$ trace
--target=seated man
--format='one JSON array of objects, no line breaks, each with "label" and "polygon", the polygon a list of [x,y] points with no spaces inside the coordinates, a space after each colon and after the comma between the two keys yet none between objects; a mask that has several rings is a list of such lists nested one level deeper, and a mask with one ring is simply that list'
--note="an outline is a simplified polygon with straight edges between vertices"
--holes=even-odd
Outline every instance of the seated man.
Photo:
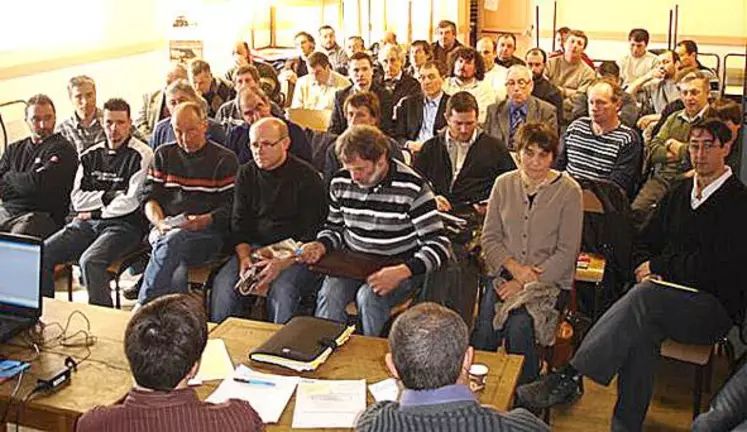
[{"label": "seated man", "polygon": [[[235,153],[241,165],[252,160],[252,154],[249,147],[250,130],[251,124],[263,118],[269,118],[273,117],[270,98],[262,92],[250,87],[243,87],[237,97],[243,120],[240,125],[229,127],[226,148]],[[280,117],[289,131],[290,143],[289,151],[296,156],[305,161],[310,162],[312,157],[312,151],[306,135],[301,127],[289,120]]]},{"label": "seated man", "polygon": [[[569,27],[562,27],[555,32],[554,45],[560,48],[551,52],[548,56],[549,59],[563,56],[565,52],[565,44],[572,31]],[[593,70],[595,66],[594,62],[588,56],[585,51],[588,45],[588,38],[583,31],[578,30],[575,34],[582,38],[583,42],[582,47],[581,60]]]},{"label": "seated man", "polygon": [[[695,171],[694,177],[677,183],[666,195],[642,231],[634,248],[633,259],[637,284],[606,311],[590,330],[567,366],[517,390],[517,397],[524,406],[543,408],[577,399],[583,392],[582,375],[607,386],[617,374],[618,396],[612,420],[612,430],[638,431],[642,429],[653,388],[654,375],[662,341],[667,339],[686,344],[712,345],[735,324],[741,325],[744,313],[747,283],[744,254],[737,253],[747,241],[747,189],[724,163],[729,151],[730,130],[718,120],[708,120],[691,127],[688,149]],[[685,286],[688,290],[660,284],[665,281]]]},{"label": "seated man", "polygon": [[[354,93],[348,97],[344,104],[348,128],[358,125],[367,125],[378,128],[380,121],[380,110],[378,98],[371,92]],[[325,184],[329,185],[333,177],[342,167],[334,146],[338,136],[327,133],[318,141],[315,153],[320,152],[325,149],[325,158],[322,171]],[[390,147],[392,157],[397,160],[404,161],[404,156],[399,144],[395,139],[386,136]]]},{"label": "seated man", "polygon": [[503,33],[498,36],[497,41],[497,48],[498,56],[496,60],[497,64],[507,69],[515,65],[525,65],[524,60],[514,55],[516,48],[516,38],[514,34],[510,33]]},{"label": "seated man", "polygon": [[[236,94],[235,98],[226,102],[221,106],[216,114],[215,120],[223,125],[227,131],[233,126],[238,126],[243,124],[243,119],[239,105],[239,99],[238,95],[245,86],[251,88],[255,91],[262,91],[259,84],[261,79],[258,71],[256,67],[252,65],[246,65],[235,70],[233,74],[234,79],[233,83]],[[275,102],[270,101],[271,112],[273,116],[284,118],[285,113]]]},{"label": "seated man", "polygon": [[449,97],[443,91],[443,80],[437,66],[434,62],[427,62],[421,68],[419,74],[420,86],[422,90],[422,94],[405,97],[400,102],[395,109],[395,131],[394,136],[403,148],[414,154],[420,151],[424,142],[435,136],[438,132],[446,126],[445,110]]},{"label": "seated man", "polygon": [[255,83],[262,88],[266,86],[273,89],[278,93],[280,90],[280,84],[278,79],[277,72],[274,67],[269,64],[262,61],[258,60],[252,56],[249,46],[246,41],[236,41],[233,48],[232,55],[234,62],[234,66],[225,73],[224,79],[232,84],[236,82],[235,76],[239,69],[245,66],[253,66],[257,69],[259,77]]},{"label": "seated man", "polygon": [[388,134],[392,132],[392,127],[391,122],[393,105],[391,92],[374,81],[373,76],[373,62],[371,58],[368,54],[362,52],[354,54],[350,57],[349,64],[349,77],[352,82],[352,85],[335,93],[335,101],[327,132],[338,135],[342,133],[348,126],[344,109],[344,103],[350,94],[370,91],[376,95],[379,101],[380,108],[381,130]]},{"label": "seated man", "polygon": [[[199,96],[193,87],[185,80],[176,80],[169,85],[165,91],[165,95],[166,105],[169,112],[170,116],[159,121],[156,125],[149,141],[149,145],[155,150],[161,145],[174,142],[176,138],[171,122],[171,116],[176,106],[185,102],[192,102],[197,103],[207,109],[206,101]],[[224,128],[221,124],[211,118],[207,118],[206,138],[220,144],[224,144],[227,140]]]},{"label": "seated man", "polygon": [[338,138],[335,147],[344,169],[335,174],[329,186],[330,209],[325,228],[317,235],[317,240],[302,246],[299,261],[308,264],[316,264],[329,250],[344,250],[375,255],[382,258],[402,259],[402,264],[386,266],[363,280],[326,276],[317,299],[316,316],[343,322],[347,321],[346,306],[356,300],[364,334],[371,336],[380,335],[389,317],[390,309],[406,300],[416,292],[423,283],[425,273],[436,269],[445,263],[450,254],[450,243],[446,236],[442,221],[437,212],[434,196],[426,180],[403,163],[392,159],[389,142],[382,132],[372,126],[353,126]]},{"label": "seated man", "polygon": [[622,81],[622,85],[626,88],[633,82],[647,74],[655,68],[657,61],[657,56],[648,51],[649,37],[649,32],[641,28],[631,29],[628,37],[629,45],[629,53],[617,61],[620,71],[620,77]]},{"label": "seated man", "polygon": [[473,95],[477,101],[479,109],[478,118],[478,122],[481,124],[485,123],[486,115],[488,106],[496,102],[497,98],[495,91],[489,82],[484,80],[485,67],[482,56],[479,55],[476,50],[470,47],[459,47],[451,57],[451,76],[446,79],[444,86],[444,92],[450,95],[452,95],[460,91],[466,91]]},{"label": "seated man", "polygon": [[702,64],[698,59],[698,46],[696,42],[692,40],[682,40],[677,42],[675,50],[680,59],[680,70],[686,70],[691,69],[701,72],[707,79],[710,92],[709,97],[716,100],[720,95],[721,83],[715,71]]},{"label": "seated man", "polygon": [[508,91],[508,98],[498,103],[493,104],[488,107],[484,128],[485,132],[495,138],[511,151],[515,150],[514,142],[514,135],[521,125],[528,122],[540,122],[558,130],[558,124],[556,110],[552,105],[531,95],[534,83],[532,77],[532,72],[526,66],[516,65],[509,69],[506,79],[506,87]]},{"label": "seated man", "polygon": [[191,61],[189,68],[189,79],[193,87],[202,97],[207,103],[207,113],[209,118],[214,118],[219,108],[226,102],[234,98],[236,93],[229,82],[218,76],[213,76],[209,63],[200,59]]},{"label": "seated man", "polygon": [[405,73],[403,68],[405,57],[405,53],[399,45],[385,44],[379,51],[378,56],[378,60],[383,70],[382,84],[392,95],[392,105],[395,106],[404,98],[408,96],[421,95],[419,82],[414,78]]},{"label": "seated man", "polygon": [[268,297],[268,317],[274,323],[285,323],[294,315],[300,300],[302,291],[316,286],[317,277],[301,265],[293,265],[293,258],[285,259],[256,260],[252,256],[254,249],[288,239],[304,242],[313,240],[324,223],[328,208],[324,183],[313,167],[288,152],[290,141],[286,124],[280,119],[268,117],[253,123],[250,130],[250,145],[254,159],[240,167],[235,184],[232,220],[232,239],[235,246],[235,255],[218,273],[213,283],[211,306],[211,321],[221,322],[230,316],[244,317],[248,318],[253,298],[239,293],[234,288],[241,275],[254,265],[262,268],[260,281],[254,294]]},{"label": "seated man", "polygon": [[679,97],[679,91],[676,83],[675,76],[679,63],[679,58],[675,52],[670,50],[665,50],[657,56],[657,65],[647,73],[628,84],[626,91],[635,97],[641,104],[641,113],[645,114],[636,122],[639,129],[643,131],[651,124],[658,121],[667,105]]},{"label": "seated man", "polygon": [[727,159],[727,164],[732,168],[733,172],[738,173],[741,166],[742,155],[741,154],[742,147],[741,130],[741,126],[743,115],[740,104],[730,99],[720,98],[711,103],[709,109],[712,116],[722,121],[728,126],[732,133],[732,137],[728,144],[730,143],[731,151]]},{"label": "seated man", "polygon": [[[143,198],[145,214],[153,227],[148,238],[153,250],[144,273],[138,303],[142,305],[156,297],[173,292],[186,292],[188,288],[187,272],[189,266],[204,264],[219,254],[222,249],[229,222],[235,177],[238,167],[236,156],[224,147],[206,138],[207,118],[203,106],[194,102],[185,102],[175,108],[172,115],[172,122],[177,141],[158,148],[144,187]],[[178,218],[171,223],[167,217]]]},{"label": "seated man", "polygon": [[432,303],[422,303],[408,310],[396,319],[388,338],[390,352],[386,354],[385,361],[390,373],[399,380],[404,388],[398,402],[383,401],[369,406],[358,419],[355,430],[362,432],[397,432],[420,431],[442,432],[461,431],[548,431],[548,427],[523,408],[501,413],[489,406],[481,405],[475,394],[470,390],[468,372],[473,362],[475,352],[468,342],[468,328],[460,316],[445,307]]},{"label": "seated man", "polygon": [[188,386],[188,382],[197,375],[202,355],[207,343],[207,321],[200,302],[196,298],[186,295],[170,295],[161,298],[139,309],[131,318],[125,333],[124,348],[136,385],[119,404],[108,407],[96,407],[82,416],[77,422],[76,431],[81,432],[118,431],[155,431],[246,432],[264,431],[264,426],[260,417],[247,401],[232,399],[218,405],[200,401],[196,391]]},{"label": "seated man", "polygon": [[443,77],[449,76],[450,71],[450,56],[458,49],[464,45],[457,39],[457,29],[456,25],[453,21],[445,20],[441,20],[437,25],[437,40],[432,43],[431,50],[433,56],[433,60],[437,65]]},{"label": "seated man", "polygon": [[683,177],[691,168],[687,155],[687,139],[691,127],[706,117],[708,109],[708,77],[697,71],[686,74],[678,83],[681,98],[685,104],[685,108],[669,116],[663,126],[647,145],[647,164],[649,175],[631,206],[639,218],[643,218],[651,209],[665,194],[674,181]]},{"label": "seated man", "polygon": [[300,31],[294,37],[294,44],[299,54],[299,56],[286,61],[286,64],[279,76],[280,81],[289,83],[295,85],[298,78],[305,76],[308,72],[307,59],[315,50],[315,40],[308,32]]},{"label": "seated man", "polygon": [[582,117],[570,124],[565,134],[563,148],[556,165],[559,170],[566,170],[573,176],[595,180],[607,180],[616,183],[628,196],[632,194],[639,178],[642,148],[638,134],[619,120],[618,111],[622,103],[622,90],[615,82],[604,80],[597,80],[588,88],[590,117]]},{"label": "seated man", "polygon": [[346,77],[349,76],[348,69],[350,59],[354,54],[359,53],[365,53],[365,46],[363,38],[359,36],[354,35],[347,38],[345,42],[345,46],[344,50],[346,58],[346,63],[335,68],[335,71]]},{"label": "seated man", "polygon": [[549,103],[555,107],[558,121],[558,125],[563,125],[563,98],[560,93],[560,90],[545,77],[545,73],[547,58],[546,52],[539,48],[533,48],[528,51],[525,58],[528,67],[532,71],[533,85],[532,96]]},{"label": "seated man", "polygon": [[173,82],[180,79],[187,80],[188,76],[186,68],[181,64],[174,62],[170,66],[167,72],[165,86],[153,92],[147,93],[143,95],[143,102],[137,117],[134,121],[134,125],[138,132],[144,139],[149,140],[154,131],[156,124],[161,120],[170,117],[170,112],[166,102],[165,89]]},{"label": "seated man", "polygon": [[415,158],[413,167],[429,181],[435,194],[438,210],[445,212],[469,209],[475,204],[487,200],[493,183],[499,175],[517,168],[511,156],[502,142],[477,127],[477,102],[473,96],[466,92],[458,92],[448,100],[445,117],[448,126],[444,132],[425,142],[422,149]]},{"label": "seated man", "polygon": [[328,25],[324,25],[319,28],[319,34],[321,41],[321,49],[318,51],[322,53],[327,57],[331,69],[335,70],[347,66],[348,58],[345,51],[336,41],[336,36],[334,28]]},{"label": "seated man", "polygon": [[96,87],[93,79],[85,75],[79,75],[70,79],[67,86],[68,95],[74,109],[73,115],[59,124],[57,130],[66,140],[73,144],[79,154],[88,148],[105,139],[104,131],[101,122],[102,112],[96,107]]},{"label": "seated man", "polygon": [[434,63],[430,44],[424,40],[416,40],[410,44],[408,52],[408,63],[404,71],[414,78],[420,80],[420,68],[428,62]]},{"label": "seated man", "polygon": [[565,112],[562,118],[570,118],[572,107],[571,99],[577,92],[585,92],[589,85],[594,81],[595,77],[594,69],[584,62],[582,56],[585,46],[586,36],[582,31],[576,30],[571,30],[566,38],[563,55],[548,59],[546,74],[550,82],[559,88],[564,99],[564,108]]},{"label": "seated man", "polygon": [[477,41],[476,49],[483,59],[485,66],[485,76],[484,80],[488,82],[495,92],[497,100],[500,101],[505,100],[507,91],[505,84],[508,68],[496,63],[496,44],[490,36],[486,36]]},{"label": "seated man", "polygon": [[[621,99],[622,103],[620,108],[619,117],[620,121],[625,125],[635,129],[639,114],[639,109],[635,99],[629,92],[623,92]],[[619,86],[621,85],[620,76],[620,68],[615,62],[609,61],[603,61],[597,69],[596,73],[597,79],[604,79],[614,82]],[[589,110],[588,95],[586,91],[578,92],[572,99],[573,106],[570,121],[574,121],[579,118],[588,116]]]},{"label": "seated man", "polygon": [[106,269],[109,264],[132,251],[140,244],[143,234],[143,222],[139,199],[145,178],[153,158],[153,151],[144,143],[131,136],[130,107],[123,99],[111,99],[104,104],[103,120],[107,140],[85,150],[80,156],[80,163],[71,196],[73,210],[75,214],[73,221],[45,241],[43,267],[45,273],[42,279],[44,296],[54,297],[54,266],[78,259],[82,274],[83,284],[87,287],[90,304],[112,307],[110,277]]},{"label": "seated man", "polygon": [[31,133],[29,137],[11,144],[5,149],[0,160],[0,231],[45,238],[59,229],[63,224],[69,208],[70,196],[78,160],[75,147],[59,133],[54,133],[56,114],[54,104],[48,96],[39,94],[28,99],[25,111],[25,120]]},{"label": "seated man", "polygon": [[310,55],[308,59],[308,67],[310,70],[308,74],[298,79],[293,94],[293,100],[291,104],[291,108],[301,108],[315,110],[331,110],[334,106],[334,98],[337,91],[350,86],[350,81],[346,78],[333,70],[331,65],[325,54],[320,52],[315,52]]}]

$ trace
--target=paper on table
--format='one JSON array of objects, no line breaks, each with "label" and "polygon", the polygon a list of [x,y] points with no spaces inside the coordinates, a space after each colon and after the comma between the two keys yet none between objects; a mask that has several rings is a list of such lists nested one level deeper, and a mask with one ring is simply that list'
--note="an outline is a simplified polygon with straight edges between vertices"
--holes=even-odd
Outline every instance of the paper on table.
[{"label": "paper on table", "polygon": [[234,367],[226,348],[225,342],[221,339],[209,339],[201,358],[200,367],[196,376],[195,380],[200,382],[205,381],[226,379],[232,375]]},{"label": "paper on table", "polygon": [[369,385],[368,388],[374,398],[377,402],[384,401],[398,401],[400,390],[398,381],[394,378],[388,378],[386,379]]},{"label": "paper on table", "polygon": [[366,406],[366,385],[365,380],[310,380],[304,379],[299,382],[292,425],[293,428],[353,428],[357,418]]},{"label": "paper on table", "polygon": [[[277,423],[281,416],[297,385],[299,378],[259,373],[243,365],[239,365],[233,375],[222,382],[218,388],[206,399],[207,402],[216,403],[222,403],[229,399],[241,399],[249,402],[253,409],[257,412],[264,423]],[[256,385],[235,381],[232,377],[239,377],[245,379],[254,379],[272,383],[275,385]]]}]

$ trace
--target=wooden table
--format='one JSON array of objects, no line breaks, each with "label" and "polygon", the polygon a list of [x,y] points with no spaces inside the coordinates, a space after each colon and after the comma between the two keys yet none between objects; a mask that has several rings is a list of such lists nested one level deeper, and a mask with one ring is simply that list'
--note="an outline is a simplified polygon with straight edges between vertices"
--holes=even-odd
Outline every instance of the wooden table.
[{"label": "wooden table", "polygon": [[[301,373],[303,377],[341,380],[366,378],[367,385],[390,377],[383,359],[388,350],[388,344],[386,339],[354,335],[348,342],[337,350],[317,371]],[[211,332],[210,337],[223,339],[234,364],[244,363],[261,372],[292,375],[297,373],[278,367],[248,361],[248,353],[269,338],[280,326],[275,324],[230,318]],[[510,409],[514,392],[523,361],[523,357],[501,353],[476,351],[475,362],[486,364],[489,368],[486,388],[479,393],[480,403],[492,405],[502,411]],[[267,425],[268,431],[283,431],[291,428],[295,399],[294,394],[282,415],[278,424]],[[197,389],[201,398],[205,399],[217,388],[218,382],[205,383]],[[367,401],[369,405],[375,401],[367,390]]]},{"label": "wooden table", "polygon": [[[71,313],[77,310],[83,313],[90,322],[90,334],[96,336],[96,342],[90,349],[90,357],[73,373],[71,383],[53,393],[35,395],[22,409],[18,420],[21,425],[43,430],[72,431],[77,418],[94,406],[114,404],[125,396],[134,383],[124,351],[124,334],[132,313],[115,309],[44,298],[42,319],[43,329],[38,335],[48,341],[60,334],[61,330],[54,322],[64,328]],[[89,353],[86,347],[66,347],[55,343],[43,348],[41,353],[27,372],[17,396],[22,398],[32,390],[38,377],[45,377],[61,369],[68,355],[79,361]],[[36,353],[29,345],[28,338],[20,335],[0,346],[0,354],[11,359],[33,359]],[[0,414],[4,411],[18,378],[14,378],[0,385]],[[88,329],[88,325],[82,316],[75,313],[72,317],[67,333],[72,334],[81,329]],[[16,409],[20,404],[15,401],[6,419],[9,422],[16,422]],[[83,341],[83,335],[75,337],[73,341]],[[217,325],[210,323],[209,330],[215,329]]]}]

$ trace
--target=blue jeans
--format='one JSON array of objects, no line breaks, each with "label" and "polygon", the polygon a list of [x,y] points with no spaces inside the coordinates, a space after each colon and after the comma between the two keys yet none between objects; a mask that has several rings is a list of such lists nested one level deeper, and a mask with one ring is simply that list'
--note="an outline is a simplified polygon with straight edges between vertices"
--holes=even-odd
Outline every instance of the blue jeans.
[{"label": "blue jeans", "polygon": [[77,260],[81,269],[83,282],[88,291],[90,304],[112,307],[112,303],[110,283],[111,277],[106,270],[109,264],[134,250],[138,245],[143,235],[139,228],[127,222],[103,219],[99,220],[73,221],[44,241],[42,289],[45,296],[54,297],[54,265],[71,262]]},{"label": "blue jeans", "polygon": [[504,341],[506,353],[524,356],[524,362],[518,383],[519,385],[535,381],[539,375],[539,360],[535,346],[535,336],[533,320],[524,306],[511,311],[502,329],[494,330],[493,323],[495,312],[495,305],[499,299],[491,282],[487,287],[479,308],[478,317],[472,335],[471,342],[475,349],[495,352]]},{"label": "blue jeans", "polygon": [[344,308],[352,301],[356,302],[362,325],[363,334],[369,336],[379,336],[389,318],[389,312],[391,308],[407,300],[422,284],[424,279],[424,275],[419,275],[408,278],[387,295],[383,296],[374,293],[372,289],[365,281],[327,276],[324,280],[317,299],[315,315],[319,317],[330,319],[340,322],[346,322],[348,318]]},{"label": "blue jeans", "polygon": [[209,228],[201,231],[188,231],[180,229],[169,230],[165,235],[152,236],[149,238],[152,248],[151,256],[144,272],[142,286],[139,294],[138,303],[142,305],[153,299],[166,294],[184,292],[188,292],[188,267],[202,265],[219,256],[223,245],[223,233]]},{"label": "blue jeans", "polygon": [[747,431],[747,365],[744,365],[729,379],[713,400],[709,411],[701,414],[694,420],[692,427],[692,432],[727,431]]},{"label": "blue jeans", "polygon": [[[268,315],[270,320],[275,323],[284,324],[293,317],[296,312],[303,294],[317,288],[321,276],[308,270],[305,264],[294,263],[280,273],[276,279],[271,283],[267,297]],[[234,255],[220,270],[214,279],[211,297],[211,321],[219,323],[231,316],[236,317],[248,317],[252,297],[242,295],[234,289],[239,277],[239,262],[238,257]]]}]

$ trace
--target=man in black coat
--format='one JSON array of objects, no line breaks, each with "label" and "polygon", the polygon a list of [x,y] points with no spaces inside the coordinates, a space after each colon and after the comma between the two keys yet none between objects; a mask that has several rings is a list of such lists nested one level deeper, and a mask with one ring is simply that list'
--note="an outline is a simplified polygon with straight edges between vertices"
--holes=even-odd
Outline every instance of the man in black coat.
[{"label": "man in black coat", "polygon": [[403,65],[404,67],[405,54],[399,45],[385,44],[379,52],[378,57],[379,62],[383,70],[383,78],[381,84],[392,93],[392,105],[395,106],[405,97],[421,94],[420,84],[416,79],[404,72]]},{"label": "man in black coat", "polygon": [[422,93],[406,97],[396,106],[394,118],[395,123],[394,136],[403,147],[414,154],[420,151],[424,142],[435,136],[438,132],[446,126],[445,112],[449,96],[444,93],[442,89],[444,80],[436,64],[429,61],[422,66],[419,72]]}]

